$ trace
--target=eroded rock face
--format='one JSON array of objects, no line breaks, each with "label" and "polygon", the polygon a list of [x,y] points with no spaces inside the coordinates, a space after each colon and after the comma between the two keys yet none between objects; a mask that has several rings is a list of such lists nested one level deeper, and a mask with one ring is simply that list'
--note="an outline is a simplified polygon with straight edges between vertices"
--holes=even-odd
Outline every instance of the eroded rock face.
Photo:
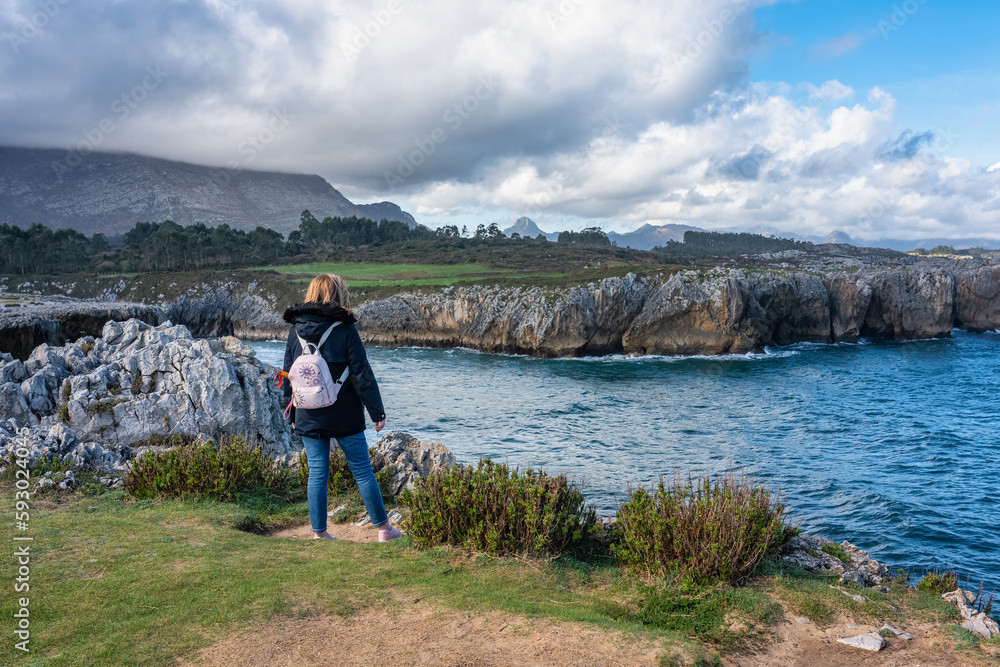
[{"label": "eroded rock face", "polygon": [[238,294],[234,287],[218,287],[214,290],[197,296],[182,296],[175,301],[165,306],[165,314],[171,321],[183,324],[197,337],[236,336],[245,340],[265,340],[287,336],[288,326],[282,319],[280,314],[271,312],[271,306],[265,299],[253,293],[254,284],[250,284],[245,294]]},{"label": "eroded rock face", "polygon": [[[255,359],[253,350],[234,338],[194,340],[187,328],[166,323],[155,327],[135,319],[124,322],[107,322],[101,339],[86,338],[62,347],[38,346],[23,365],[24,381],[0,385],[0,405],[5,422],[0,431],[0,454],[12,446],[16,428],[30,425],[33,458],[52,455],[78,463],[119,470],[130,456],[132,447],[152,436],[191,436],[228,433],[259,438],[273,456],[287,456],[291,451],[290,429],[282,417],[282,395],[269,384],[274,370]],[[17,361],[5,361],[0,368],[0,375],[18,375]]]},{"label": "eroded rock face", "polygon": [[948,337],[955,324],[955,277],[949,272],[917,270],[913,271],[897,270],[874,272],[863,277],[872,289],[868,310],[865,314],[862,335],[900,340]]},{"label": "eroded rock face", "polygon": [[956,324],[977,332],[1000,325],[1000,267],[985,267],[958,273],[940,269],[863,270],[821,276],[805,273],[747,273],[738,270],[684,271],[668,277],[639,278],[632,274],[573,289],[551,290],[478,286],[446,289],[434,294],[407,294],[361,305],[357,310],[362,336],[369,344],[392,346],[420,345],[444,347],[464,346],[484,351],[560,357],[615,353],[679,355],[746,353],[766,346],[808,342],[856,342],[861,336],[909,340],[948,336]]},{"label": "eroded rock face", "polygon": [[969,331],[980,332],[1000,330],[1000,267],[988,266],[964,272],[958,276],[956,300],[956,315],[957,325]]},{"label": "eroded rock face", "polygon": [[110,320],[124,320],[135,318],[155,325],[164,321],[163,311],[159,307],[143,304],[123,302],[72,302],[68,303],[47,303],[0,310],[0,350],[20,359],[25,359],[38,346],[43,343],[58,346],[85,336],[99,336],[105,323]]},{"label": "eroded rock face", "polygon": [[454,454],[444,446],[437,443],[425,443],[406,433],[394,431],[383,436],[373,447],[377,454],[374,468],[378,471],[389,466],[393,472],[388,484],[388,492],[390,496],[397,496],[405,489],[413,490],[417,479],[425,479],[431,474],[439,470],[448,470],[457,463]]},{"label": "eroded rock face", "polygon": [[623,334],[623,345],[626,352],[636,354],[689,355],[696,354],[718,354],[749,351],[761,345],[759,333],[747,322],[747,303],[751,287],[745,275],[738,271],[727,272],[707,278],[696,272],[688,271],[673,275],[646,300],[645,307]]},{"label": "eroded rock face", "polygon": [[366,343],[389,346],[422,345],[440,347],[465,346],[491,352],[536,354],[542,356],[574,356],[620,352],[622,332],[641,309],[648,291],[647,281],[630,274],[624,277],[607,279],[598,284],[564,290],[546,291],[539,288],[501,288],[493,286],[474,286],[458,289],[450,288],[434,294],[406,295],[363,304],[356,309],[362,336]]}]

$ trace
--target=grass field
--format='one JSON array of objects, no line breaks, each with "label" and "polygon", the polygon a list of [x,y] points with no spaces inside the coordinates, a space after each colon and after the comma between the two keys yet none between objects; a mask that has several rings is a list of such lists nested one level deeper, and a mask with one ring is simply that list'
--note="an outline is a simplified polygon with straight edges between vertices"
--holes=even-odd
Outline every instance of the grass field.
[{"label": "grass field", "polygon": [[445,286],[459,282],[471,282],[512,277],[535,278],[560,278],[568,275],[563,273],[536,274],[513,270],[491,268],[483,264],[473,263],[447,265],[370,263],[342,263],[326,262],[266,267],[256,267],[250,270],[258,271],[269,270],[288,276],[307,276],[291,279],[295,283],[307,283],[316,275],[327,273],[340,275],[347,281],[349,286],[360,287],[389,286]]}]

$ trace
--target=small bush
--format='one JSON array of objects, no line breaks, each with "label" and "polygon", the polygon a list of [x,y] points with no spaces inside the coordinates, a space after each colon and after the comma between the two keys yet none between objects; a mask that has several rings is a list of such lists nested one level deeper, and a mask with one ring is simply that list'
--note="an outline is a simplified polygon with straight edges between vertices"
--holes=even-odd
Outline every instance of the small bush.
[{"label": "small bush", "polygon": [[218,446],[211,442],[192,446],[181,447],[158,453],[150,453],[135,461],[127,472],[124,481],[125,490],[136,498],[148,498],[160,496],[177,497],[210,497],[218,499],[232,499],[240,492],[263,489],[278,495],[286,494],[289,486],[288,470],[277,469],[260,446],[252,446],[242,436],[228,436],[220,439]]},{"label": "small bush", "polygon": [[834,543],[825,543],[821,546],[821,550],[826,553],[837,558],[846,565],[851,566],[851,558],[842,545]]},{"label": "small bush", "polygon": [[740,589],[723,584],[699,585],[689,581],[662,581],[650,586],[639,585],[633,595],[625,604],[609,603],[604,610],[614,619],[657,629],[672,631],[727,650],[743,650],[757,641],[757,627],[777,625],[784,615],[780,605],[761,592],[746,588]]},{"label": "small bush", "polygon": [[58,419],[61,423],[68,424],[70,421],[70,416],[69,409],[67,404],[63,404],[59,406],[57,411]]},{"label": "small bush", "polygon": [[917,583],[917,589],[921,591],[940,595],[949,592],[956,590],[958,587],[958,578],[954,571],[950,569],[946,572],[936,570],[926,573],[921,581]]},{"label": "small bush", "polygon": [[[331,452],[330,466],[331,470],[328,485],[328,494],[332,496],[340,496],[354,488],[354,479],[342,450],[338,448]],[[307,488],[309,472],[307,455],[303,451],[298,454],[299,467],[298,472],[298,480],[302,490]],[[375,472],[375,477],[384,498],[388,495],[386,486],[391,470],[387,468]],[[376,454],[374,448],[369,448],[369,457],[375,470],[376,464]]]},{"label": "small bush", "polygon": [[683,482],[678,478],[669,486],[661,480],[653,495],[643,489],[630,491],[628,501],[621,506],[617,514],[618,541],[611,548],[618,560],[639,576],[652,577],[681,576],[703,583],[716,578],[736,584],[746,579],[771,549],[787,541],[787,529],[783,524],[784,506],[779,495],[744,476],[738,478],[732,474],[713,482],[709,479]]},{"label": "small bush", "polygon": [[116,399],[112,400],[99,400],[91,402],[88,406],[88,411],[93,414],[102,413],[107,413],[113,411],[114,407],[126,401],[126,399]]},{"label": "small bush", "polygon": [[593,508],[585,504],[582,492],[573,486],[564,475],[553,477],[539,471],[527,470],[524,474],[489,460],[481,460],[476,467],[455,467],[447,471],[440,471],[417,483],[415,492],[403,491],[402,502],[412,510],[405,529],[418,546],[450,544],[498,556],[527,555],[558,555],[596,532],[596,515]]},{"label": "small bush", "polygon": [[94,344],[89,342],[85,342],[81,343],[80,348],[81,352],[84,356],[88,355],[90,351],[94,348]]}]

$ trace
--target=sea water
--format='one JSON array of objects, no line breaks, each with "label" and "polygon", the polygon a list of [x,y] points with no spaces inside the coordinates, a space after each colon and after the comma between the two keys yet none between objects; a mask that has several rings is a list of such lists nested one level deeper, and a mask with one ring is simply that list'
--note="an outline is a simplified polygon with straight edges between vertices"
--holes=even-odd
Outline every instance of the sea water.
[{"label": "sea water", "polygon": [[[956,332],[951,339],[828,345],[803,344],[769,349],[763,354],[676,358],[667,357],[556,359],[484,354],[462,349],[368,349],[369,357],[384,398],[388,430],[403,430],[422,440],[441,442],[466,463],[488,456],[516,466],[566,474],[582,484],[586,497],[604,515],[612,515],[630,486],[651,486],[662,476],[715,475],[745,468],[784,494],[793,518],[807,532],[868,549],[877,560],[921,574],[924,569],[952,567],[977,582],[1000,585],[1000,335]],[[253,343],[260,360],[280,365],[284,343]]]}]

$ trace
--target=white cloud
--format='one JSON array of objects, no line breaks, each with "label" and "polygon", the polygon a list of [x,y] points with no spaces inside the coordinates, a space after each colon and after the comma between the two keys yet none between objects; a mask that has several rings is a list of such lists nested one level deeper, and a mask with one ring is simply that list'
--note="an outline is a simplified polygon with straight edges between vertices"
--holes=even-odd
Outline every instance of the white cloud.
[{"label": "white cloud", "polygon": [[525,160],[508,160],[490,165],[476,183],[440,182],[413,197],[424,213],[458,212],[468,202],[542,216],[571,214],[583,218],[623,220],[630,229],[650,221],[686,223],[711,227],[750,227],[762,225],[788,232],[822,235],[839,228],[860,239],[873,240],[886,237],[919,238],[930,233],[954,236],[997,235],[1000,201],[1000,171],[980,173],[966,161],[947,157],[948,135],[936,133],[919,153],[900,151],[899,157],[885,163],[876,156],[888,145],[912,146],[911,133],[898,133],[894,119],[895,101],[885,90],[872,89],[867,105],[835,108],[825,117],[809,107],[798,107],[782,96],[733,98],[720,94],[714,105],[717,111],[692,123],[655,123],[633,139],[623,137],[595,140],[579,151]]},{"label": "white cloud", "polygon": [[[957,234],[995,234],[1000,208],[1000,168],[984,173],[948,156],[947,133],[899,127],[893,95],[875,87],[863,103],[849,105],[855,90],[837,80],[804,84],[813,100],[805,106],[790,99],[800,82],[767,87],[747,82],[747,57],[764,40],[754,25],[752,8],[773,0],[711,0],[669,2],[573,0],[490,0],[458,4],[441,0],[303,0],[149,4],[73,0],[17,53],[0,48],[0,143],[64,147],[75,144],[110,113],[110,104],[141,81],[146,65],[161,65],[170,75],[97,146],[209,164],[320,173],[355,199],[404,199],[424,215],[466,215],[499,210],[588,222],[614,220],[630,226],[667,221],[726,227],[759,225],[821,235],[836,227],[864,239],[942,228]],[[239,146],[263,129],[276,108],[292,117],[287,129],[249,156]],[[0,32],[17,29],[17,18],[37,6],[29,0],[12,0],[0,14]]]},{"label": "white cloud", "polygon": [[831,80],[818,87],[812,84],[806,84],[806,88],[809,90],[811,100],[815,102],[836,101],[853,97],[854,91],[852,87],[845,85],[837,80]]}]

